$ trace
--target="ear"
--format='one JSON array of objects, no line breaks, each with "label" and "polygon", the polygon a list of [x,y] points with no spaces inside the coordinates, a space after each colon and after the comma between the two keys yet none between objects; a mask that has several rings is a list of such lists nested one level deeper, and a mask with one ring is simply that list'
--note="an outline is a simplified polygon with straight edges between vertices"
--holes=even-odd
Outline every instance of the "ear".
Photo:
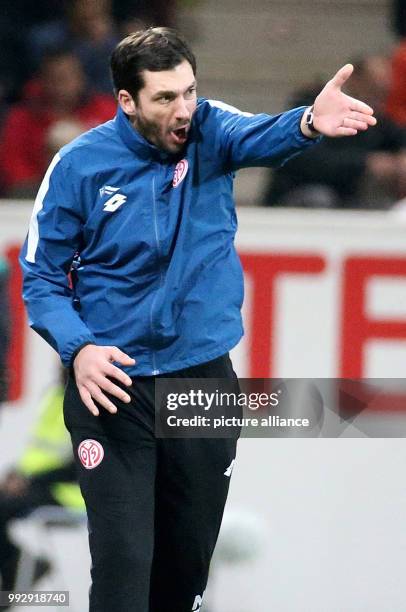
[{"label": "ear", "polygon": [[136,105],[134,100],[130,93],[126,90],[123,89],[118,91],[117,98],[120,106],[125,113],[129,116],[135,116],[136,112]]}]

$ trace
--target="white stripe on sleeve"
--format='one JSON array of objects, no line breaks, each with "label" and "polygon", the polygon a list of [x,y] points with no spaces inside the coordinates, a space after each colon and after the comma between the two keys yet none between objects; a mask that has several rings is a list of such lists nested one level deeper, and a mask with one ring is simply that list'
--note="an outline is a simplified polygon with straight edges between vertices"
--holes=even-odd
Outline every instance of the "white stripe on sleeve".
[{"label": "white stripe on sleeve", "polygon": [[31,263],[35,263],[35,255],[39,240],[39,232],[37,216],[43,207],[43,202],[49,188],[50,177],[55,167],[60,160],[60,155],[56,154],[52,160],[48,168],[41,184],[35,200],[33,211],[31,216],[28,237],[26,260]]},{"label": "white stripe on sleeve", "polygon": [[214,100],[211,99],[207,100],[210,105],[211,106],[226,111],[236,114],[242,115],[248,117],[254,117],[253,113],[242,111],[237,108],[233,106],[218,100]]}]

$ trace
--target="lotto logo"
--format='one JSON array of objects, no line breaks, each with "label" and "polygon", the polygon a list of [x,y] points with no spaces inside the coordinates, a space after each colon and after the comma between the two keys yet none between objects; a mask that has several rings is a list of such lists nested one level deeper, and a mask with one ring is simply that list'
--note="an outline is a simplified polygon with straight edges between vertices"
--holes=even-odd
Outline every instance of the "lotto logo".
[{"label": "lotto logo", "polygon": [[179,161],[175,168],[173,180],[172,185],[173,183],[173,187],[176,187],[182,182],[186,175],[188,171],[188,162],[186,159],[182,159],[184,160]]},{"label": "lotto logo", "polygon": [[78,448],[78,455],[81,462],[83,466],[87,469],[93,469],[99,465],[103,459],[104,455],[104,450],[101,444],[95,440],[87,439],[82,441]]},{"label": "lotto logo", "polygon": [[115,212],[120,206],[126,202],[127,198],[128,197],[122,194],[115,194],[104,203],[103,211],[111,212]]}]

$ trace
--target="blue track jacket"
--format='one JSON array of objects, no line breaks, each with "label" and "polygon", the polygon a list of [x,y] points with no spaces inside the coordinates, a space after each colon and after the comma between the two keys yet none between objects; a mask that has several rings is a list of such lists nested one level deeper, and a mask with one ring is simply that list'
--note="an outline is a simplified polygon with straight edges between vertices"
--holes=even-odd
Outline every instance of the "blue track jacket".
[{"label": "blue track jacket", "polygon": [[[243,274],[234,245],[237,222],[232,192],[234,172],[242,167],[279,165],[314,142],[301,134],[300,125],[304,107],[275,116],[243,113],[220,102],[199,99],[186,147],[180,156],[167,153],[147,142],[133,127],[120,108],[116,118],[87,132],[62,149],[53,159],[42,182],[34,205],[29,232],[20,257],[24,278],[23,296],[28,310],[30,325],[59,353],[64,364],[69,367],[75,351],[86,342],[118,347],[136,360],[136,365],[124,368],[130,376],[153,375],[177,370],[211,360],[225,353],[237,344],[243,333],[240,311],[243,299]],[[80,254],[73,292],[68,276],[75,254]]]}]

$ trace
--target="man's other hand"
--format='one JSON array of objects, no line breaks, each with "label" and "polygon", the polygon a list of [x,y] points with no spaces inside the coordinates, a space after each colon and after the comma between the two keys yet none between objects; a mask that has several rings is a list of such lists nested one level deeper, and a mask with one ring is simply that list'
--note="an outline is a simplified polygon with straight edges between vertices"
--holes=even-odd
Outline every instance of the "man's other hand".
[{"label": "man's other hand", "polygon": [[123,402],[128,403],[132,400],[129,395],[118,386],[112,382],[109,378],[115,379],[126,386],[131,386],[132,380],[127,374],[113,364],[114,361],[124,366],[134,365],[135,360],[114,346],[98,346],[90,344],[83,347],[76,356],[73,365],[76,382],[82,401],[94,416],[99,416],[99,411],[94,401],[113,414],[117,412],[117,408],[109,399],[104,392],[116,397]]}]

